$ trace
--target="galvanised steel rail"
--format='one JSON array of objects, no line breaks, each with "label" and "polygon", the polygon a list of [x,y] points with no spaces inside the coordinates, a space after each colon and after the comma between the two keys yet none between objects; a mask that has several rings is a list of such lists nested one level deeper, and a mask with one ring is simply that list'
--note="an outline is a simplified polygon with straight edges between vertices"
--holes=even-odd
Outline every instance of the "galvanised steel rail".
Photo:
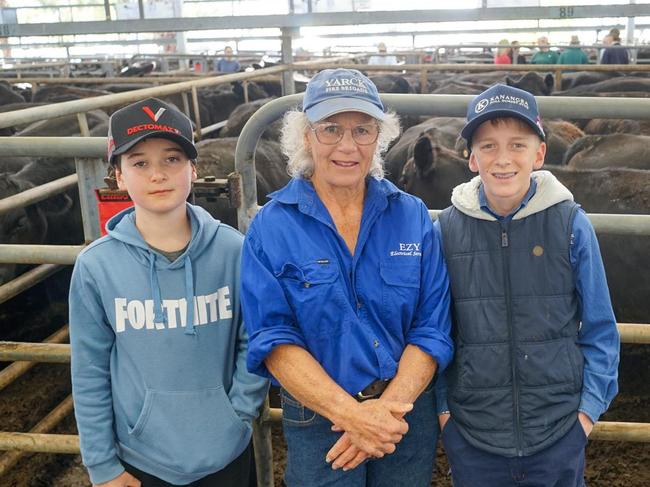
[{"label": "galvanised steel rail", "polygon": [[[235,167],[242,180],[241,204],[238,210],[239,231],[246,232],[252,218],[258,209],[254,152],[259,138],[268,125],[282,117],[286,111],[302,104],[302,94],[296,94],[275,99],[261,107],[246,123],[239,137],[235,154]],[[615,118],[646,119],[650,117],[650,98],[561,97],[537,97],[542,118]],[[380,96],[386,107],[401,115],[465,117],[467,104],[475,97],[471,95],[425,95],[403,94],[384,94]],[[616,233],[633,231],[636,235],[640,231],[644,234],[650,233],[650,216],[636,215],[626,220],[634,223],[619,226],[617,222],[624,222],[619,214],[612,219],[602,215],[593,222],[597,228],[602,225],[601,230],[616,228]]]}]

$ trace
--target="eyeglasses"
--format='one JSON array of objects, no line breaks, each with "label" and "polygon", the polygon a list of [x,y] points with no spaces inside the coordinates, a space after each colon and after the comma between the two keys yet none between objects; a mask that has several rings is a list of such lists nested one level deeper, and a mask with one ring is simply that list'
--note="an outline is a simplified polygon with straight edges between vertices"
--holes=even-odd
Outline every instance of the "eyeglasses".
[{"label": "eyeglasses", "polygon": [[336,123],[320,123],[309,127],[315,134],[318,141],[323,144],[330,145],[336,144],[342,140],[346,131],[350,130],[353,140],[360,145],[371,145],[377,141],[379,133],[379,126],[375,123],[362,124],[348,129]]}]

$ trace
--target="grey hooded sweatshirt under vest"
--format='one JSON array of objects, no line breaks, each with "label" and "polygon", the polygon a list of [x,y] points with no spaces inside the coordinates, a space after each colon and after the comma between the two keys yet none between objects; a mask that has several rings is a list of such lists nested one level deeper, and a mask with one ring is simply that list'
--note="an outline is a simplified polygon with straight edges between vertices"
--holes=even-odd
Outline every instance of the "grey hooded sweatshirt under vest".
[{"label": "grey hooded sweatshirt under vest", "polygon": [[453,299],[453,332],[457,351],[448,373],[448,402],[451,414],[463,437],[476,448],[508,457],[530,455],[550,446],[563,436],[575,423],[582,388],[583,356],[576,342],[579,328],[579,308],[570,258],[573,218],[578,207],[570,193],[549,171],[535,171],[532,175],[538,185],[535,194],[511,219],[500,221],[480,209],[479,198],[480,177],[454,188],[451,206],[440,214],[440,222]]}]

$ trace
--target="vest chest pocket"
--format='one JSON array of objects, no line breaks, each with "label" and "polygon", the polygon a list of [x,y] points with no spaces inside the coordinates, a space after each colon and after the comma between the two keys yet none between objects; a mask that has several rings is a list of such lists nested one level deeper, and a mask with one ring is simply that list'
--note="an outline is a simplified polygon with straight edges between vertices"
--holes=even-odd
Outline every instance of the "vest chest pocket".
[{"label": "vest chest pocket", "polygon": [[382,283],[382,306],[384,314],[390,320],[399,320],[403,323],[410,323],[415,313],[420,291],[420,267],[419,263],[408,263],[380,262],[380,272]]},{"label": "vest chest pocket", "polygon": [[298,324],[308,338],[309,335],[324,336],[337,335],[341,333],[344,321],[341,310],[345,304],[345,300],[339,279],[340,271],[336,265],[314,262],[298,265],[289,262],[284,264],[276,275],[284,290],[287,299],[296,316]]}]

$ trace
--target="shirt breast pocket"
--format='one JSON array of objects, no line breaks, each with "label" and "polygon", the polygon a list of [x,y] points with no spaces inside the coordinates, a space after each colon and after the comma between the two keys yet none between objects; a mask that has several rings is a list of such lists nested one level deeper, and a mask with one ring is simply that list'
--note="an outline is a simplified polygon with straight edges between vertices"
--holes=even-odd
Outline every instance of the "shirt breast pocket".
[{"label": "shirt breast pocket", "polygon": [[388,262],[380,262],[380,272],[382,283],[382,309],[386,319],[395,320],[401,323],[403,327],[408,327],[413,320],[418,304],[420,292],[420,263]]},{"label": "shirt breast pocket", "polygon": [[345,305],[345,298],[341,287],[340,272],[337,266],[314,262],[298,265],[287,261],[276,275],[282,286],[288,301],[307,340],[312,336],[326,337],[342,334],[345,321],[342,309]]}]

